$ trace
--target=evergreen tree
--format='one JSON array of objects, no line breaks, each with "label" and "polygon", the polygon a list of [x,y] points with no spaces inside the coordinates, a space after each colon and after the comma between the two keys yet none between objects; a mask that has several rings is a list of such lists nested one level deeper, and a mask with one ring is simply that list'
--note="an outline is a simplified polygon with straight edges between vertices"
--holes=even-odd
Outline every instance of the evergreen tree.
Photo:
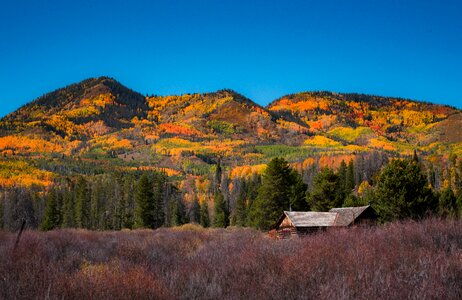
[{"label": "evergreen tree", "polygon": [[[90,197],[90,228],[94,230],[100,228],[100,221],[101,199],[106,197],[104,197],[103,193],[104,195],[103,188],[103,184],[102,180],[100,181],[96,181],[92,186]],[[104,221],[109,221],[106,217]],[[113,200],[115,199],[111,197]]]},{"label": "evergreen tree", "polygon": [[162,227],[165,223],[164,199],[164,191],[167,184],[167,179],[164,173],[157,172],[159,173],[155,173],[154,182],[154,221],[155,223],[154,228]]},{"label": "evergreen tree", "polygon": [[355,189],[356,184],[355,183],[355,175],[353,159],[352,161],[351,159],[348,165],[346,176],[346,184],[345,188],[347,193],[347,195],[352,193],[351,192]]},{"label": "evergreen tree", "polygon": [[229,224],[229,213],[226,201],[224,199],[223,195],[220,190],[215,194],[214,201],[214,213],[213,226],[216,227],[220,227],[224,228],[228,226]]},{"label": "evergreen tree", "polygon": [[247,224],[247,205],[246,194],[242,191],[237,198],[236,200],[236,204],[234,208],[233,212],[231,215],[231,225],[236,226],[246,226]]},{"label": "evergreen tree", "polygon": [[288,162],[281,158],[274,158],[268,165],[263,175],[262,184],[258,190],[258,194],[250,209],[250,225],[259,229],[266,230],[270,229],[272,225],[276,222],[284,210],[290,210],[290,194],[294,181],[292,170],[289,165]]},{"label": "evergreen tree", "polygon": [[355,196],[354,194],[349,194],[351,195],[348,195],[343,204],[343,207],[351,207],[364,206],[368,205],[367,198]]},{"label": "evergreen tree", "polygon": [[172,216],[171,217],[171,226],[180,226],[186,223],[187,223],[186,211],[185,206],[182,200],[178,198],[179,199],[174,199],[171,203],[171,212]]},{"label": "evergreen tree", "polygon": [[214,193],[217,193],[220,188],[220,185],[222,176],[221,159],[222,158],[218,158],[217,161],[214,177]]},{"label": "evergreen tree", "polygon": [[413,156],[412,161],[416,163],[419,163],[419,158],[417,154],[417,150],[415,149],[414,148],[414,152]]},{"label": "evergreen tree", "polygon": [[246,198],[246,194],[243,192],[241,192],[238,198],[237,198],[235,207],[232,216],[231,220],[231,224],[235,226],[246,226],[247,224],[247,211]]},{"label": "evergreen tree", "polygon": [[201,222],[201,218],[200,205],[198,199],[195,197],[191,204],[189,216],[191,223],[195,223],[200,224]]},{"label": "evergreen tree", "polygon": [[79,177],[76,185],[75,208],[75,225],[79,228],[90,228],[90,196],[86,180],[82,177]]},{"label": "evergreen tree", "polygon": [[451,188],[447,187],[440,195],[439,200],[439,214],[443,216],[449,216],[453,217],[457,215],[458,214],[458,210],[457,199],[454,194]]},{"label": "evergreen tree", "polygon": [[338,177],[339,183],[340,188],[344,194],[349,194],[351,191],[347,193],[347,166],[344,160],[342,160],[342,161],[339,168],[337,173]]},{"label": "evergreen tree", "polygon": [[71,192],[67,190],[63,193],[62,220],[62,224],[61,224],[63,228],[69,228],[74,227],[75,214],[74,211],[74,198]]},{"label": "evergreen tree", "polygon": [[291,174],[292,178],[292,185],[290,186],[289,193],[290,209],[296,211],[304,211],[309,210],[309,207],[306,196],[307,189],[307,185],[303,182],[302,178],[296,170],[292,170]]},{"label": "evergreen tree", "polygon": [[461,217],[462,217],[462,190],[460,190],[458,194],[457,201],[456,199],[457,206],[458,216]]},{"label": "evergreen tree", "polygon": [[436,202],[432,192],[428,185],[425,175],[422,172],[419,164],[412,160],[403,160],[397,159],[392,161],[386,166],[383,169],[379,176],[377,185],[375,191],[374,201],[373,205],[376,210],[383,221],[390,221],[395,219],[416,218],[422,218],[427,212],[432,211],[436,208]]},{"label": "evergreen tree", "polygon": [[129,228],[131,229],[134,225],[135,197],[133,196],[134,192],[134,178],[131,176],[124,178],[123,188],[123,192],[122,217],[122,228]]},{"label": "evergreen tree", "polygon": [[155,228],[155,206],[153,188],[152,183],[147,173],[144,173],[141,177],[138,183],[135,197],[136,201],[136,214],[135,227],[139,228],[143,227],[148,228]]},{"label": "evergreen tree", "polygon": [[210,226],[210,219],[209,214],[208,205],[207,201],[204,201],[200,209],[200,223],[202,227],[206,228]]},{"label": "evergreen tree", "polygon": [[61,222],[60,211],[58,207],[57,191],[53,189],[48,192],[46,200],[46,204],[45,211],[40,227],[41,230],[46,231],[54,229],[59,227]]},{"label": "evergreen tree", "polygon": [[312,210],[317,211],[327,211],[332,208],[337,207],[341,207],[344,201],[344,188],[340,183],[339,176],[332,170],[328,168],[324,168],[316,175],[314,179],[313,188],[308,194],[308,202]]}]

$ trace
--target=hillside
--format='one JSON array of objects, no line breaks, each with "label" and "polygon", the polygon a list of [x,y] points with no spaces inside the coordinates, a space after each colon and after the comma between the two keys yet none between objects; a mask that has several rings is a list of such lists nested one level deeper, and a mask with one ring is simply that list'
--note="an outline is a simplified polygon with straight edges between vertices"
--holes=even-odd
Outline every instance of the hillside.
[{"label": "hillside", "polygon": [[311,165],[336,167],[343,160],[347,161],[373,153],[377,157],[409,156],[416,150],[427,159],[440,162],[442,171],[451,154],[462,156],[462,113],[455,108],[403,99],[355,94],[342,94],[327,92],[306,92],[284,96],[263,107],[232,90],[222,90],[210,93],[172,96],[144,96],[107,77],[88,79],[42,96],[0,120],[0,147],[2,170],[0,177],[0,185],[49,184],[63,176],[123,170],[156,168],[164,170],[178,179],[183,189],[198,192],[196,178],[208,181],[219,159],[230,178],[246,176],[260,172],[264,163],[277,156],[284,157],[301,171],[308,169]]}]

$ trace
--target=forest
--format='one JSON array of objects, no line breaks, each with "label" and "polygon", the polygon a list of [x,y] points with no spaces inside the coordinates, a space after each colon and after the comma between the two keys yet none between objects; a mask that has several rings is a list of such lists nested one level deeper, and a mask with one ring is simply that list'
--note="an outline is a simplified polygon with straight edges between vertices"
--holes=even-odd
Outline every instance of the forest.
[{"label": "forest", "polygon": [[25,220],[27,228],[47,230],[59,228],[82,228],[94,230],[112,230],[169,227],[190,223],[200,224],[204,227],[248,226],[267,231],[284,210],[307,210],[324,211],[334,207],[370,204],[379,212],[381,223],[402,219],[421,219],[427,216],[459,217],[461,208],[462,148],[462,112],[453,107],[397,98],[326,92],[305,92],[282,96],[264,107],[228,88],[214,92],[164,96],[139,94],[107,76],[85,80],[43,95],[0,120],[0,228],[16,231]]},{"label": "forest", "polygon": [[[341,162],[337,169],[323,168],[316,170],[309,169],[300,173],[283,158],[274,158],[265,167],[262,175],[230,178],[222,169],[219,162],[207,188],[213,201],[209,208],[208,201],[201,201],[196,197],[190,202],[184,202],[184,197],[174,178],[161,171],[137,171],[122,173],[106,173],[68,178],[51,186],[47,189],[21,188],[2,189],[0,228],[16,231],[25,220],[27,227],[48,230],[60,228],[82,228],[94,230],[111,230],[170,227],[191,223],[199,224],[205,227],[225,227],[229,226],[252,227],[263,230],[270,230],[284,210],[305,211],[327,211],[333,207],[371,205],[378,213],[382,223],[405,219],[421,219],[432,216],[455,218],[462,216],[462,190],[461,185],[462,163],[458,164],[446,187],[438,189],[433,188],[434,174],[431,169],[427,169],[416,154],[410,159],[387,159],[376,154],[372,158],[375,170],[371,171],[367,157],[357,161]],[[371,173],[365,181],[357,179],[358,174],[366,175],[366,169]]]}]

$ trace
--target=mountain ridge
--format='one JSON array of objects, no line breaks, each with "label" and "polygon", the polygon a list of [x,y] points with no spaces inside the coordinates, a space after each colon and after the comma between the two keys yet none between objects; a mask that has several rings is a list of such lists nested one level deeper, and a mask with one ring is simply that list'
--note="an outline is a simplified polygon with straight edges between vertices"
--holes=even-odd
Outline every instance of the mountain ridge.
[{"label": "mountain ridge", "polygon": [[0,155],[5,159],[20,158],[32,163],[35,159],[65,157],[72,161],[86,159],[105,168],[138,167],[160,167],[185,177],[207,174],[212,167],[211,163],[220,160],[228,168],[252,167],[245,172],[252,172],[272,158],[278,156],[285,157],[290,163],[306,166],[314,158],[322,158],[336,164],[342,159],[350,159],[361,153],[380,152],[392,157],[409,156],[417,151],[426,157],[448,157],[450,153],[462,156],[462,112],[450,106],[403,99],[350,93],[346,94],[325,91],[296,93],[282,96],[264,107],[231,89],[224,89],[213,92],[163,96],[155,95],[141,95],[108,76],[88,79],[48,93],[25,105],[0,120]]},{"label": "mountain ridge", "polygon": [[[302,91],[300,92],[286,94],[268,102],[266,105],[262,105],[254,101],[233,89],[229,88],[224,88],[216,91],[197,93],[187,93],[181,95],[193,94],[198,94],[205,95],[226,92],[233,93],[252,102],[253,105],[268,109],[281,99],[294,97],[294,96],[302,94],[309,94],[321,97],[328,95],[329,96],[339,96],[348,101],[358,101],[369,102],[375,99],[391,99],[405,101],[409,101],[429,105],[442,106],[457,110],[461,110],[460,109],[452,105],[438,103],[401,97],[389,96],[383,96],[379,95],[350,92],[336,92],[325,90]],[[75,83],[73,83],[44,94],[33,100],[23,105],[14,111],[7,114],[0,119],[0,121],[24,108],[34,104],[45,106],[43,102],[46,102],[47,97],[52,96],[60,92],[69,90],[79,86],[91,85],[97,83],[103,83],[108,82],[112,85],[129,91],[141,97],[145,98],[142,94],[127,87],[112,77],[108,76],[101,76],[97,77],[91,77]],[[179,94],[165,95],[168,96],[182,96]],[[160,95],[151,94],[151,97],[156,96],[165,97]]]}]

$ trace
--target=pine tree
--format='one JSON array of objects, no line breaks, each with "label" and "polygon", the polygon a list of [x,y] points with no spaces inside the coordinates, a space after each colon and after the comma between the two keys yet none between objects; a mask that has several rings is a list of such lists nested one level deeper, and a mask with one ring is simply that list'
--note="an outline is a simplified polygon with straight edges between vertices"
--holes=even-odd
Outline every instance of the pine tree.
[{"label": "pine tree", "polygon": [[438,210],[440,215],[444,216],[448,216],[452,217],[457,216],[458,212],[458,210],[457,199],[452,190],[449,186],[440,194],[439,201],[439,206]]},{"label": "pine tree", "polygon": [[347,166],[344,160],[342,160],[339,169],[337,173],[339,181],[339,185],[342,191],[342,192],[346,194],[347,186]]},{"label": "pine tree", "polygon": [[171,210],[170,208],[171,214],[171,226],[180,226],[186,223],[187,223],[186,211],[185,206],[182,200],[180,199],[174,199],[171,203]]},{"label": "pine tree", "polygon": [[200,205],[198,199],[195,197],[191,204],[190,211],[189,215],[191,223],[195,223],[200,224],[201,222],[201,218]]},{"label": "pine tree", "polygon": [[[92,187],[90,197],[90,228],[94,230],[99,229],[100,225],[100,221],[101,198],[103,198],[103,182],[101,181],[96,181],[96,182]],[[109,220],[101,220],[106,222]]]},{"label": "pine tree", "polygon": [[355,183],[355,175],[353,159],[352,161],[351,159],[348,165],[346,176],[346,183],[345,188],[347,195],[352,193],[352,192],[355,188],[356,184]]},{"label": "pine tree", "polygon": [[165,174],[161,173],[155,173],[153,184],[154,186],[153,204],[154,216],[154,228],[158,228],[163,226],[165,222],[164,203],[164,188],[167,184]]},{"label": "pine tree", "polygon": [[219,191],[215,194],[214,201],[214,213],[213,226],[216,227],[220,227],[224,228],[228,226],[229,224],[229,212],[226,201],[225,200],[221,191]]},{"label": "pine tree", "polygon": [[249,221],[250,225],[259,229],[266,230],[270,229],[272,225],[276,222],[284,210],[290,210],[290,196],[291,188],[294,184],[294,179],[292,171],[287,161],[281,158],[274,158],[268,165],[263,175],[262,183],[258,190],[258,194],[250,209]]},{"label": "pine tree", "polygon": [[72,194],[70,191],[66,190],[63,195],[63,199],[62,216],[63,214],[62,221],[62,227],[65,228],[69,228],[74,227],[75,214],[74,209],[74,199]]},{"label": "pine tree", "polygon": [[57,191],[53,189],[48,192],[46,200],[46,205],[44,215],[40,227],[41,230],[46,231],[54,229],[59,227],[61,222],[60,211],[58,207]]},{"label": "pine tree", "polygon": [[337,207],[341,207],[345,199],[344,194],[344,187],[340,184],[339,177],[334,171],[328,168],[324,168],[315,176],[312,190],[308,194],[308,202],[312,210],[317,211],[327,211],[332,208]]},{"label": "pine tree", "polygon": [[124,178],[123,189],[123,200],[122,223],[122,228],[129,228],[131,229],[134,225],[135,197],[133,196],[134,192],[134,180],[132,176],[127,176],[129,177]]},{"label": "pine tree", "polygon": [[238,198],[237,198],[235,207],[232,216],[231,220],[231,224],[237,226],[246,226],[247,224],[247,211],[246,198],[246,194],[243,192],[241,192]]},{"label": "pine tree", "polygon": [[457,212],[459,217],[462,217],[462,190],[459,190],[459,191],[456,202],[457,204]]},{"label": "pine tree", "polygon": [[376,210],[383,221],[390,221],[396,219],[417,218],[421,218],[428,212],[434,211],[437,205],[433,193],[429,187],[427,180],[421,169],[420,164],[412,160],[405,160],[395,159],[386,166],[379,175],[374,195],[374,200],[373,205]]},{"label": "pine tree", "polygon": [[82,177],[79,177],[76,185],[75,208],[75,225],[79,228],[90,228],[90,196],[86,180]]},{"label": "pine tree", "polygon": [[414,152],[413,156],[412,161],[416,163],[419,163],[419,158],[417,154],[417,150],[415,149],[414,148]]},{"label": "pine tree", "polygon": [[210,226],[210,219],[209,214],[208,205],[207,201],[204,201],[200,208],[200,223],[202,227],[206,228]]},{"label": "pine tree", "polygon": [[144,173],[141,177],[138,183],[135,196],[136,202],[136,208],[135,227],[138,228],[155,228],[155,208],[153,188],[152,183],[147,173]]},{"label": "pine tree", "polygon": [[292,170],[291,174],[292,178],[292,185],[290,186],[289,193],[290,209],[296,211],[304,211],[309,210],[309,207],[306,196],[307,189],[307,185],[303,182],[302,178],[296,170]]},{"label": "pine tree", "polygon": [[221,159],[222,158],[218,158],[217,161],[214,177],[214,193],[217,193],[220,188],[220,185],[222,176]]}]

